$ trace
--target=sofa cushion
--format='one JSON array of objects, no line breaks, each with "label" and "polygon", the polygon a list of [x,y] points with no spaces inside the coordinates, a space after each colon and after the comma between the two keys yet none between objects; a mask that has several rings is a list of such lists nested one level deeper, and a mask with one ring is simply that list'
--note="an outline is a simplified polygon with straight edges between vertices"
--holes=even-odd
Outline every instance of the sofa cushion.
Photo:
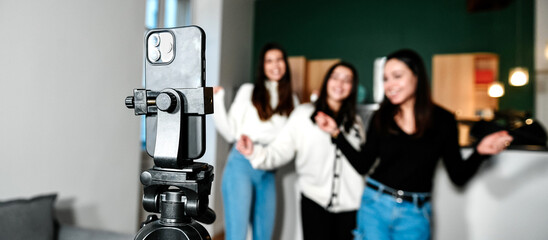
[{"label": "sofa cushion", "polygon": [[29,199],[22,199],[0,202],[0,239],[21,240],[54,240],[54,215],[53,206],[56,198],[56,194],[40,196]]},{"label": "sofa cushion", "polygon": [[107,231],[88,229],[72,226],[62,224],[60,227],[59,236],[58,240],[133,240],[134,236],[133,235],[118,233]]}]

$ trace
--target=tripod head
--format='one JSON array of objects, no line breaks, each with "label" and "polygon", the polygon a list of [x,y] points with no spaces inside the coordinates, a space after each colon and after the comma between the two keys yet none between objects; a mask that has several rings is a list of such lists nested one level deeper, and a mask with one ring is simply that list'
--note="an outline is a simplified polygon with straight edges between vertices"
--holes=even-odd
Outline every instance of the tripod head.
[{"label": "tripod head", "polygon": [[205,35],[202,29],[196,26],[178,28],[149,30],[145,36],[145,89],[134,89],[133,96],[128,96],[125,101],[127,107],[134,110],[136,115],[146,115],[146,151],[154,160],[154,167],[143,172],[139,178],[144,186],[143,206],[146,211],[160,214],[160,219],[155,215],[149,216],[136,236],[136,240],[145,239],[149,240],[162,239],[210,239],[209,233],[197,221],[208,224],[215,220],[215,214],[207,205],[213,179],[213,168],[210,164],[194,161],[205,154],[205,115],[213,113],[213,93],[211,87],[205,87]]}]

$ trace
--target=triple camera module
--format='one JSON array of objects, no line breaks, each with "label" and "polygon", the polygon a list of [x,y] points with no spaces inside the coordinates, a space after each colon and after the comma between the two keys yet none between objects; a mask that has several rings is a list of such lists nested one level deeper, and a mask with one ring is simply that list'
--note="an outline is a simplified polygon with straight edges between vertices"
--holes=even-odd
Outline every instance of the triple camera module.
[{"label": "triple camera module", "polygon": [[147,58],[151,63],[156,64],[168,63],[172,61],[174,57],[174,38],[171,32],[156,32],[152,34],[148,35],[147,44]]}]

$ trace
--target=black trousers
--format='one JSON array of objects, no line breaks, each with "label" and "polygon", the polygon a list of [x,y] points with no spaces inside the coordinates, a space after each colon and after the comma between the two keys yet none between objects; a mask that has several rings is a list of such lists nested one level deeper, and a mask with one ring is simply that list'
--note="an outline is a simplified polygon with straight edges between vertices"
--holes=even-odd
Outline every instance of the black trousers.
[{"label": "black trousers", "polygon": [[319,240],[323,239],[330,240],[334,239],[341,240],[349,240],[353,239],[352,230],[356,228],[356,215],[357,211],[353,211],[337,213],[333,213],[329,212],[313,201],[301,194],[301,213],[302,217],[303,239],[306,240]]}]

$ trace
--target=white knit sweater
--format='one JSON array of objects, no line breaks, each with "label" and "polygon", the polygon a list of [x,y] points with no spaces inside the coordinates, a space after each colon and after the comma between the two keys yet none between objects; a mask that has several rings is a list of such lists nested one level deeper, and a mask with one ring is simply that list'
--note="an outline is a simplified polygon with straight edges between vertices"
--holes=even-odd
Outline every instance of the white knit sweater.
[{"label": "white knit sweater", "polygon": [[[238,140],[243,133],[248,136],[255,142],[263,144],[268,144],[274,139],[286,122],[288,117],[278,114],[274,114],[268,121],[262,121],[259,117],[258,113],[251,100],[254,85],[250,83],[246,83],[240,87],[230,108],[227,115],[225,107],[224,96],[225,92],[222,90],[214,94],[214,112],[213,116],[215,125],[218,132],[229,142],[234,142]],[[273,109],[278,105],[278,92],[277,90],[278,82],[274,81],[266,81],[265,86],[270,95],[270,104]],[[299,105],[296,96],[293,96],[295,106]]]},{"label": "white knit sweater", "polygon": [[[288,163],[295,157],[295,163],[299,188],[305,196],[332,212],[341,212],[359,209],[361,196],[364,188],[364,176],[357,173],[342,153],[331,140],[331,136],[322,130],[310,119],[315,109],[312,104],[302,104],[293,111],[284,127],[273,142],[264,147],[255,143],[253,155],[247,156],[254,168],[265,169],[273,169]],[[357,150],[365,138],[364,129],[360,117],[356,115],[356,122],[348,133],[340,131]],[[331,201],[331,206],[328,206]]]}]

